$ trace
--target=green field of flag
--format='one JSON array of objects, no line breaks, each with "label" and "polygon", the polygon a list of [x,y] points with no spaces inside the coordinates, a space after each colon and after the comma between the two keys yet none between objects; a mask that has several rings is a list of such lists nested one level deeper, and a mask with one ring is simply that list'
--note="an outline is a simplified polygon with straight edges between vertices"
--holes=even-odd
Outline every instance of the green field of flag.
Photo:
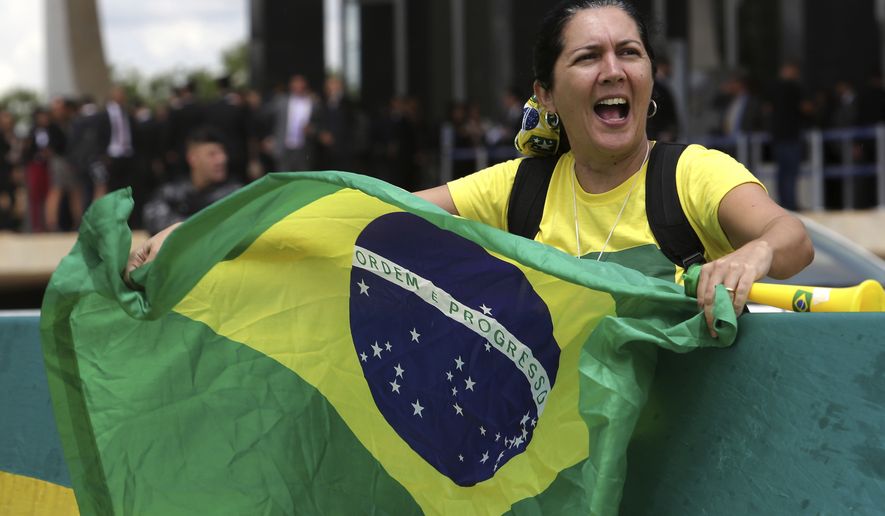
[{"label": "green field of flag", "polygon": [[44,302],[41,323],[44,355],[55,414],[81,514],[554,514],[616,513],[625,473],[625,451],[651,382],[657,347],[683,352],[701,347],[730,345],[736,334],[735,317],[725,290],[718,293],[715,313],[720,339],[711,339],[694,300],[684,296],[682,288],[617,265],[576,259],[553,249],[447,213],[393,186],[352,173],[321,172],[270,175],[192,217],[169,237],[156,261],[132,274],[143,290],[131,290],[120,279],[132,238],[126,222],[133,203],[123,190],[100,199],[85,216],[77,244],[54,274]]}]

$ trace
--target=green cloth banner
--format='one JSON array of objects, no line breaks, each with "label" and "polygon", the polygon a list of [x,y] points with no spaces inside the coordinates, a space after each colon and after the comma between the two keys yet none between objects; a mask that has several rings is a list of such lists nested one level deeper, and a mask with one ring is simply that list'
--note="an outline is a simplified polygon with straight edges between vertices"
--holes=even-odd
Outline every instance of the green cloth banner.
[{"label": "green cloth banner", "polygon": [[684,296],[682,288],[614,264],[576,259],[553,249],[447,213],[406,192],[376,180],[348,173],[320,172],[268,176],[194,216],[170,235],[156,261],[132,274],[144,290],[131,290],[120,279],[132,238],[126,223],[133,201],[123,190],[100,199],[84,217],[78,242],[54,274],[44,301],[41,323],[45,361],[57,422],[78,503],[83,514],[254,514],[463,513],[467,514],[616,513],[624,480],[626,447],[648,392],[658,347],[680,352],[733,343],[737,325],[725,290],[717,291],[716,318],[720,339],[711,339],[694,300]]}]

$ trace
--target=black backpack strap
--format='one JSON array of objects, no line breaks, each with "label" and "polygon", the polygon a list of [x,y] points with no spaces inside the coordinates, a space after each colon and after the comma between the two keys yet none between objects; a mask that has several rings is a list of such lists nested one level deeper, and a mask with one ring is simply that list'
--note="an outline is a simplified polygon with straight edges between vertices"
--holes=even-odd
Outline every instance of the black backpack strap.
[{"label": "black backpack strap", "polygon": [[687,269],[691,264],[704,264],[704,247],[688,220],[681,206],[676,181],[676,171],[679,158],[687,146],[683,144],[665,143],[660,142],[655,144],[650,154],[646,179],[646,209],[650,228],[664,255],[675,264]]},{"label": "black backpack strap", "polygon": [[508,203],[507,220],[507,230],[511,233],[530,239],[534,239],[538,232],[548,190],[552,175],[559,158],[558,156],[536,158],[525,158],[519,163]]}]

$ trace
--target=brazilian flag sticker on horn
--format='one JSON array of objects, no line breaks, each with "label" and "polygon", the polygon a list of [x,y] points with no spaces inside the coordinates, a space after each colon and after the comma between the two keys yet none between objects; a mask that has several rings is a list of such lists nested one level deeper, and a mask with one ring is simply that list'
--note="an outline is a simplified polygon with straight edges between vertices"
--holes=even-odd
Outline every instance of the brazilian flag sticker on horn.
[{"label": "brazilian flag sticker on horn", "polygon": [[797,289],[793,296],[792,305],[793,312],[807,312],[811,311],[813,293],[802,289]]}]

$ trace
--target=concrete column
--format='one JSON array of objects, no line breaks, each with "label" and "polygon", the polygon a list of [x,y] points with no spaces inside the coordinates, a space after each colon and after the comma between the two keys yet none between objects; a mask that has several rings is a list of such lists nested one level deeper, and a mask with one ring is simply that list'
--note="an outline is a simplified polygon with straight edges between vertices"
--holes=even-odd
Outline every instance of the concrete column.
[{"label": "concrete column", "polygon": [[261,90],[270,91],[275,87],[285,88],[291,76],[296,73],[304,75],[313,87],[320,86],[325,75],[324,28],[323,0],[300,0],[296,3],[289,0],[250,0],[251,14],[250,53],[250,79],[255,87]]},{"label": "concrete column", "polygon": [[803,58],[805,54],[805,18],[804,14],[805,4],[803,0],[780,0],[780,11],[781,25],[780,29],[781,41],[781,61],[790,61],[802,65]]},{"label": "concrete column", "polygon": [[344,22],[343,11],[344,7],[341,0],[323,0],[324,44],[324,53],[325,69],[326,73],[341,74],[344,68]]},{"label": "concrete column", "polygon": [[[875,11],[876,18],[879,30],[880,52],[880,67],[879,71],[881,74],[885,74],[885,0],[876,0]],[[885,206],[885,199],[880,199],[880,205]]]},{"label": "concrete column", "polygon": [[653,47],[664,49],[666,43],[668,31],[667,24],[667,0],[653,0],[652,5],[652,19],[657,28],[657,38],[652,43]]},{"label": "concrete column", "polygon": [[451,18],[451,41],[452,49],[451,53],[452,61],[452,96],[455,101],[465,101],[467,97],[466,86],[465,32],[464,25],[464,0],[450,0]]},{"label": "concrete column", "polygon": [[61,0],[47,0],[45,4],[46,42],[46,57],[48,92],[51,98],[62,95],[74,95],[78,94],[73,71],[71,49],[69,43],[70,38],[67,24],[68,10],[67,3]]},{"label": "concrete column", "polygon": [[723,12],[723,26],[725,30],[725,57],[726,65],[732,69],[736,69],[739,64],[739,47],[740,43],[739,10],[741,0],[725,0]]},{"label": "concrete column", "polygon": [[343,52],[344,62],[344,78],[348,91],[353,92],[357,92],[361,91],[362,80],[361,75],[361,34],[360,9],[359,0],[346,0],[344,7],[343,20],[343,26],[344,48]]},{"label": "concrete column", "polygon": [[688,46],[684,39],[672,39],[667,46],[671,62],[671,72],[670,83],[671,89],[676,101],[677,116],[679,121],[679,131],[681,139],[685,139],[689,136],[695,134],[690,129],[687,120],[689,120],[687,111],[689,95],[689,81]]},{"label": "concrete column", "polygon": [[489,7],[489,13],[490,33],[489,44],[491,51],[490,59],[494,70],[493,75],[490,79],[493,99],[498,99],[502,92],[514,85],[513,39],[513,31],[512,2],[508,0],[491,0]]},{"label": "concrete column", "polygon": [[98,99],[104,99],[110,88],[110,76],[105,59],[96,4],[95,0],[45,0],[46,21],[47,89],[50,96],[79,96],[88,94]]},{"label": "concrete column", "polygon": [[395,84],[395,93],[400,96],[408,94],[408,72],[407,37],[407,10],[405,0],[393,0],[394,28],[394,40]]},{"label": "concrete column", "polygon": [[707,0],[689,0],[689,40],[691,44],[690,54],[691,58],[691,69],[695,71],[717,69],[721,63],[716,51],[717,45],[715,32],[716,22],[711,2]]}]

